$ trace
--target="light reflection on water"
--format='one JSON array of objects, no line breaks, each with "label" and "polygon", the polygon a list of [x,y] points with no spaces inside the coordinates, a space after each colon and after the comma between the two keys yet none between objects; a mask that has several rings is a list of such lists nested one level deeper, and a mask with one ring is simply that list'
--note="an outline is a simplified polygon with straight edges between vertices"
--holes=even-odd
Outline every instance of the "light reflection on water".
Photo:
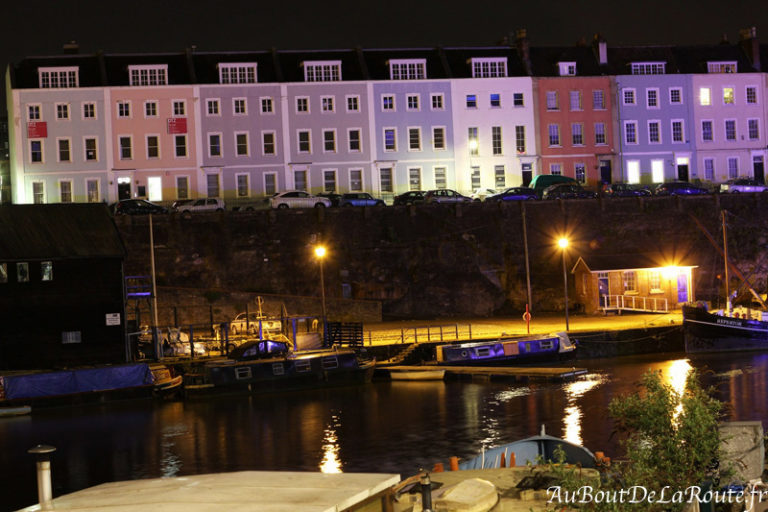
[{"label": "light reflection on water", "polygon": [[563,420],[564,428],[564,432],[563,439],[575,444],[583,445],[582,433],[582,410],[577,400],[589,391],[603,383],[608,381],[608,378],[601,374],[591,373],[571,382],[564,384],[563,389],[567,397],[568,406],[565,408]]},{"label": "light reflection on water", "polygon": [[324,431],[323,458],[319,467],[322,473],[342,473],[342,464],[339,458],[339,451],[340,449],[338,441],[337,430],[341,425],[340,418],[338,415],[333,415],[329,424]]}]

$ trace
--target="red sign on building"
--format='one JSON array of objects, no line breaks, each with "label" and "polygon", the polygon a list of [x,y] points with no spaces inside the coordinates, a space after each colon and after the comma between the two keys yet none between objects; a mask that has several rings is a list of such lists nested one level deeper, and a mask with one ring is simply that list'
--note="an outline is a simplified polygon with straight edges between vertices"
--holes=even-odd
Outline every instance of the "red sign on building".
[{"label": "red sign on building", "polygon": [[41,121],[28,121],[28,129],[27,138],[47,138],[47,122]]},{"label": "red sign on building", "polygon": [[168,134],[187,134],[187,119],[184,117],[175,117],[167,119],[167,124]]}]

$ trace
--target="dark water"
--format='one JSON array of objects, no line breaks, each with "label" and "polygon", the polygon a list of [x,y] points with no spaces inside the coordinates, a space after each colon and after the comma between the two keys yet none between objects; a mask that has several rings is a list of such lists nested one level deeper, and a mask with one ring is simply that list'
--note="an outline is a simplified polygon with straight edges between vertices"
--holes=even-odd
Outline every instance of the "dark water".
[{"label": "dark water", "polygon": [[705,383],[715,386],[720,399],[726,402],[728,420],[760,420],[768,426],[767,355],[724,355],[687,360],[685,354],[660,354],[653,357],[609,359],[577,362],[591,371],[586,377],[572,382],[519,385],[497,382],[378,382],[366,387],[247,397],[212,397],[199,401],[177,402],[132,401],[69,409],[49,409],[21,418],[0,418],[0,511],[14,510],[37,502],[34,459],[25,451],[39,442],[57,447],[52,464],[54,497],[108,481],[240,470],[289,470],[399,473],[405,477],[454,455],[466,459],[477,454],[483,445],[492,446],[537,434],[544,423],[548,434],[562,437],[615,457],[622,454],[607,414],[608,402],[617,395],[633,392],[642,374],[649,368],[661,370],[669,383],[681,386],[690,367],[706,368]]}]

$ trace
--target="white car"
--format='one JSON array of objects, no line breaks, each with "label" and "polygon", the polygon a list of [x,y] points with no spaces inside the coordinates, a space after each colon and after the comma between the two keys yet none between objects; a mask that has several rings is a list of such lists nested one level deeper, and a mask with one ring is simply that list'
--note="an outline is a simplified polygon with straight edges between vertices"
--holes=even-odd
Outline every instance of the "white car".
[{"label": "white car", "polygon": [[275,194],[270,199],[271,208],[287,209],[288,208],[322,208],[331,206],[331,202],[328,198],[312,195],[305,191],[295,190],[290,190]]},{"label": "white car", "polygon": [[494,189],[490,188],[482,188],[474,190],[470,197],[474,201],[484,201],[488,197],[496,195],[500,193],[500,192]]},{"label": "white car", "polygon": [[175,209],[176,212],[181,214],[183,217],[188,218],[195,212],[205,212],[224,211],[226,208],[225,202],[221,199],[215,198],[203,198],[201,199],[193,200],[179,205]]},{"label": "white car", "polygon": [[720,193],[745,193],[764,192],[768,190],[768,185],[761,183],[754,179],[748,178],[739,178],[730,180],[720,185]]},{"label": "white car", "polygon": [[[263,334],[270,333],[279,333],[281,330],[281,321],[278,319],[270,319],[262,316],[261,319],[257,313],[252,312],[248,314],[248,320],[246,323],[246,312],[241,312],[229,324],[229,335],[248,334],[254,335],[259,333],[259,321],[261,321],[261,329]],[[220,338],[220,325],[215,325],[214,328],[217,338]]]}]

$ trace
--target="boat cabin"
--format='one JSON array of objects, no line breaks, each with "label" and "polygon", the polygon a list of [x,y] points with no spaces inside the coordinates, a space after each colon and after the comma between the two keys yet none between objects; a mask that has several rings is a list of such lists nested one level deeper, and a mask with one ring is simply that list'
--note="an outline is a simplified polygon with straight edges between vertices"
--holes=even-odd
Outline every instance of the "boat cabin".
[{"label": "boat cabin", "polygon": [[677,309],[683,304],[695,301],[693,270],[696,266],[677,262],[673,263],[659,254],[645,254],[627,255],[618,256],[596,255],[579,257],[571,271],[574,276],[575,300],[582,305],[587,314],[629,311],[662,313]]}]

